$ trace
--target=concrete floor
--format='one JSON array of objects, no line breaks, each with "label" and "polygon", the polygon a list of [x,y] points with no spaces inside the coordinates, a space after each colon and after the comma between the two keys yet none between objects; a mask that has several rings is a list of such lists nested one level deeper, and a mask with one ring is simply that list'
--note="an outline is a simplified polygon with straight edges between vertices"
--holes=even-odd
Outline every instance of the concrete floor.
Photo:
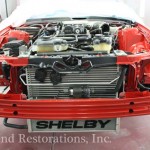
[{"label": "concrete floor", "polygon": [[[119,133],[110,132],[90,133],[55,133],[54,135],[51,133],[47,133],[42,134],[36,133],[32,134],[27,132],[27,130],[20,130],[7,128],[2,125],[2,118],[0,121],[1,128],[0,129],[0,150],[17,150],[15,149],[24,150],[75,150],[85,150],[83,149],[90,150],[150,150],[150,120],[150,116],[140,116],[142,117],[122,118],[121,121],[121,128]],[[30,145],[30,143],[22,144],[18,143],[18,135],[21,134],[25,134],[26,137],[30,137],[28,136],[35,137],[40,136],[44,137],[45,136],[50,137],[54,136],[56,137],[65,136],[70,137],[68,136],[77,137],[85,137],[86,139],[86,143],[66,143],[68,144],[61,143],[57,143],[53,145],[53,144],[49,143],[43,144],[45,143],[36,143],[35,145],[33,141]],[[95,134],[94,136],[103,138],[107,137],[107,141],[106,139],[105,142],[101,140],[100,139],[98,143],[93,143],[93,134]],[[14,143],[8,142],[8,139],[3,139],[5,138],[3,137],[8,138],[13,135],[14,135]],[[23,123],[25,121],[16,121],[19,123]]]}]

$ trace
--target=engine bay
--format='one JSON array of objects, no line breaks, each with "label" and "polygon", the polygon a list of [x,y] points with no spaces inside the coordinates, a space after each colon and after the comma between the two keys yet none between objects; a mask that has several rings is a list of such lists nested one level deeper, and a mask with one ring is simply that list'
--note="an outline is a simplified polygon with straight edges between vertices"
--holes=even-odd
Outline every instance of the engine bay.
[{"label": "engine bay", "polygon": [[[28,45],[28,48],[23,47],[23,42],[20,49],[20,55],[19,52],[15,55],[13,56],[21,56],[25,55],[32,56],[38,56],[66,54],[71,54],[75,53],[78,54],[82,53],[84,54],[88,53],[95,54],[109,54],[114,52],[114,50],[118,49],[117,45],[118,35],[118,30],[123,27],[122,26],[118,24],[117,25],[106,23],[108,22],[94,21],[86,21],[82,20],[76,21],[67,21],[56,23],[49,23],[44,25],[40,24],[33,24],[26,26],[15,28],[18,30],[24,31],[29,33],[30,35],[30,45]],[[11,41],[7,43],[4,47],[8,48],[11,44],[15,42],[14,39],[11,43]],[[16,45],[21,45],[17,43],[21,41],[16,41]],[[129,28],[128,24],[125,28]]]},{"label": "engine bay", "polygon": [[[117,97],[117,92],[119,91],[115,90],[116,86],[122,87],[116,84],[121,74],[121,68],[115,64],[114,53],[113,49],[115,49],[116,43],[117,34],[119,27],[111,28],[109,24],[105,22],[73,21],[67,21],[55,25],[47,24],[45,29],[41,32],[39,37],[35,40],[29,49],[28,56],[31,57],[31,64],[35,64],[26,68],[26,74],[19,76],[23,83],[23,76],[26,76],[27,81],[26,81],[25,85],[27,85],[28,93],[28,97],[36,99],[49,97],[54,98],[84,98],[111,97]],[[101,65],[99,64],[100,60],[99,54],[108,57],[101,60]],[[51,58],[51,62],[46,62],[46,57]],[[110,65],[105,65],[106,60]],[[42,60],[36,60],[35,57],[37,57]],[[38,69],[35,65],[39,65]],[[40,58],[45,56],[45,59]]]},{"label": "engine bay", "polygon": [[[54,27],[50,27],[45,31],[44,31],[42,36],[37,40],[36,40],[32,49],[32,52],[43,53],[57,52],[72,51],[81,51],[79,52],[86,51],[97,51],[101,52],[110,53],[112,46],[111,48],[112,43],[113,35],[110,34],[110,29],[109,24],[108,24],[104,22],[103,23],[99,22],[89,24],[84,22],[68,21],[69,22],[65,22],[61,25],[56,26]],[[50,34],[53,33],[53,35]]]},{"label": "engine bay", "polygon": [[[135,53],[143,53],[147,51],[146,44],[138,46],[139,43],[144,42],[145,44],[145,39],[142,33],[138,29],[135,24],[124,23],[116,21],[110,22],[106,21],[84,20],[72,20],[68,21],[41,23],[27,23],[12,30],[9,34],[8,42],[3,44],[2,51],[5,56],[21,58],[28,58],[28,65],[23,67],[17,68],[19,73],[18,72],[19,79],[18,83],[23,88],[22,92],[27,95],[28,99],[61,98],[115,98],[127,88],[124,86],[131,83],[125,83],[128,76],[129,66],[117,64],[117,56],[125,56],[132,55]],[[10,74],[12,67],[5,62],[2,63],[3,72],[7,80],[9,80],[11,73]]]}]

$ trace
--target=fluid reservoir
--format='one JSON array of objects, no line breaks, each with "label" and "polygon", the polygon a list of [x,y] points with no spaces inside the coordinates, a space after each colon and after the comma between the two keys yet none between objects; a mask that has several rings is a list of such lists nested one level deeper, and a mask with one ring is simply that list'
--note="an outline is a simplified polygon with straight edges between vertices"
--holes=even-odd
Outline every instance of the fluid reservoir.
[{"label": "fluid reservoir", "polygon": [[68,46],[67,41],[66,41],[62,39],[57,38],[55,39],[47,39],[45,40],[41,39],[37,40],[36,44],[34,46],[33,44],[32,51],[36,51],[38,53],[42,53],[57,52],[64,51],[68,49]]},{"label": "fluid reservoir", "polygon": [[94,51],[99,51],[103,52],[110,53],[112,46],[112,38],[113,37],[104,35],[98,34],[100,35],[95,35],[95,37],[93,39],[93,45]]}]

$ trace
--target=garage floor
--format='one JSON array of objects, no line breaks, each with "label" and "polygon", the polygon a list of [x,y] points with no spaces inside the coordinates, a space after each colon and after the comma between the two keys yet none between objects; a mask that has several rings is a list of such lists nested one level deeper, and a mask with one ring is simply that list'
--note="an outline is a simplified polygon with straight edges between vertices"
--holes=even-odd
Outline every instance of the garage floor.
[{"label": "garage floor", "polygon": [[[108,132],[92,133],[59,133],[51,134],[53,133],[41,134],[38,133],[30,134],[26,131],[28,130],[20,130],[7,128],[2,125],[2,118],[0,121],[1,128],[0,129],[0,150],[17,150],[15,149],[22,150],[85,150],[83,149],[90,150],[150,150],[150,120],[150,116],[141,116],[143,117],[122,118],[121,121],[121,128],[119,133]],[[55,144],[48,143],[44,144],[45,143],[39,144],[29,143],[23,144],[19,144],[18,141],[18,136],[19,134],[23,134],[27,137],[31,136],[32,137],[40,135],[41,136],[52,136],[70,136],[74,137],[78,136],[86,138],[87,142],[83,144],[72,143],[62,144],[59,143]],[[98,143],[93,143],[93,133],[95,137],[100,137],[105,138],[105,137],[109,138],[109,140],[107,139],[105,142],[101,140],[100,139]],[[14,137],[15,144],[11,143],[8,142],[8,139],[12,134]],[[25,121],[20,121],[16,123],[22,123]],[[6,139],[3,138],[7,138],[6,142]]]}]

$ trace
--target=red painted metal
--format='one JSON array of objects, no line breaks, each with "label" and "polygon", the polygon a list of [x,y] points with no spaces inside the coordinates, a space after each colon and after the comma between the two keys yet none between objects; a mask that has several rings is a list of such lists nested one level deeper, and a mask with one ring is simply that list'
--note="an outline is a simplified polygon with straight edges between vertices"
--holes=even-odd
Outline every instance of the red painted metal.
[{"label": "red painted metal", "polygon": [[28,58],[23,58],[13,57],[1,55],[0,58],[0,62],[4,62],[2,61],[8,62],[6,63],[14,67],[25,66],[29,65],[28,64]]},{"label": "red painted metal", "polygon": [[[11,74],[10,83],[6,82],[10,85],[10,89],[9,94],[0,95],[0,117],[15,118],[34,119],[38,119],[42,120],[46,119],[55,120],[89,119],[110,118],[122,117],[142,115],[150,115],[150,91],[140,92],[137,85],[137,77],[141,83],[150,84],[150,31],[141,25],[137,24],[137,26],[129,29],[120,30],[118,36],[119,44],[119,48],[124,51],[132,53],[132,55],[122,56],[117,56],[117,65],[129,65],[128,75],[126,78],[125,93],[120,93],[120,98],[116,99],[111,98],[107,99],[102,98],[92,99],[94,98],[86,99],[59,99],[31,100],[27,100],[26,96],[20,94],[23,90],[20,84],[18,77],[18,72],[20,67],[24,67],[28,65],[28,58],[9,57],[1,55],[0,60],[1,63],[5,61],[9,65],[11,66]],[[15,37],[19,39],[22,39],[28,42],[29,38],[27,33],[20,31],[15,31],[12,27],[8,27],[0,32],[0,47],[7,42],[9,37]],[[0,84],[4,85],[5,80],[1,77]],[[2,73],[0,69],[0,76]]]},{"label": "red painted metal", "polygon": [[150,30],[139,24],[137,24],[137,27],[124,29],[125,30],[120,30],[118,34],[119,49],[123,50],[127,52],[131,52],[131,53],[135,54],[147,51],[148,53],[150,50]]},{"label": "red painted metal", "polygon": [[26,42],[26,44],[28,44],[30,39],[30,36],[27,32],[16,30],[12,27],[10,26],[6,28],[1,31],[0,32],[0,48],[6,43],[7,43],[10,38],[15,38],[19,40],[24,40],[22,41]]},{"label": "red painted metal", "polygon": [[144,36],[148,43],[150,43],[150,29],[147,28],[141,24],[140,25],[138,22],[137,27],[139,30]]},{"label": "red painted metal", "polygon": [[[21,100],[25,96],[21,95],[8,95],[8,97],[3,96],[5,95],[0,95],[0,117],[16,118],[31,119],[38,119],[42,120],[46,119],[55,120],[69,120],[76,119],[80,120],[85,119],[93,119],[106,118],[125,117],[130,116],[145,115],[149,115],[150,113],[150,96],[149,92],[147,93],[139,93],[137,92],[138,97],[130,98],[114,99],[110,98],[106,99],[99,98],[83,99],[65,99],[61,100],[59,99],[31,100]],[[135,92],[133,95],[134,96]]]},{"label": "red painted metal", "polygon": [[29,43],[30,36],[29,35],[27,32],[16,30],[13,30],[9,31],[9,32],[7,37],[10,38],[17,38],[17,39],[25,41],[27,43]]}]

